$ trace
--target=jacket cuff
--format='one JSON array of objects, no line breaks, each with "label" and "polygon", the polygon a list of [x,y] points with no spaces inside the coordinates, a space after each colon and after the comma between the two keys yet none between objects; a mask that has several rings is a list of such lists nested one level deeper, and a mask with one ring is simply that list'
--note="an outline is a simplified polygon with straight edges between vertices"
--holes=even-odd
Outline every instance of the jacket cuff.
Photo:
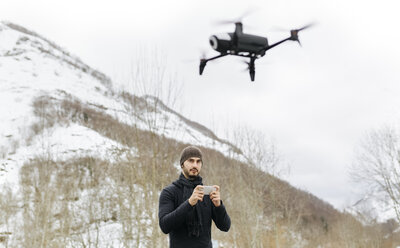
[{"label": "jacket cuff", "polygon": [[217,213],[225,212],[226,210],[225,209],[225,205],[224,207],[223,203],[221,199],[221,205],[218,207],[217,207],[213,205],[213,206],[215,209]]},{"label": "jacket cuff", "polygon": [[181,204],[185,206],[182,206],[187,210],[189,210],[193,208],[195,206],[191,206],[189,202],[189,200],[187,200],[183,203]]}]

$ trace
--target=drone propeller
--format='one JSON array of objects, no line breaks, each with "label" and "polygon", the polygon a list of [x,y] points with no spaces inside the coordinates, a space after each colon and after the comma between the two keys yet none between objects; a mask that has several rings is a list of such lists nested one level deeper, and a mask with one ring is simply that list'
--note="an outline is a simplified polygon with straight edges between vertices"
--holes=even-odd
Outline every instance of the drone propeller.
[{"label": "drone propeller", "polygon": [[233,24],[238,23],[242,23],[242,21],[244,18],[249,16],[255,12],[255,9],[247,9],[243,14],[238,17],[234,19],[228,20],[223,20],[214,22],[214,24],[219,25]]},{"label": "drone propeller", "polygon": [[201,53],[200,60],[205,60],[206,58],[206,52],[203,50]]},{"label": "drone propeller", "polygon": [[291,30],[290,31],[291,37],[290,35],[290,40],[297,41],[301,47],[301,42],[299,41],[298,34],[299,32],[310,27],[314,25],[313,23],[307,25],[302,27],[302,28]]},{"label": "drone propeller", "polygon": [[215,25],[221,25],[234,24],[242,21],[240,20],[222,20],[214,22]]},{"label": "drone propeller", "polygon": [[254,81],[255,75],[255,62],[256,58],[252,57],[251,59],[250,57],[250,61],[241,61],[247,65],[247,68],[244,70],[242,71],[248,71],[250,74],[251,81]]},{"label": "drone propeller", "polygon": [[297,30],[299,31],[303,31],[301,30],[307,29],[315,25],[314,23],[309,23],[311,24],[306,25],[299,29]]},{"label": "drone propeller", "polygon": [[285,32],[290,31],[286,28],[284,28],[280,26],[274,26],[270,28],[269,27],[268,31],[273,32]]},{"label": "drone propeller", "polygon": [[242,60],[242,63],[247,65],[247,67],[241,71],[246,72],[250,70],[250,62],[248,61]]},{"label": "drone propeller", "polygon": [[[257,65],[258,69],[260,67],[263,67],[271,65],[271,61],[267,61],[262,62],[258,62]],[[247,65],[247,67],[241,71],[246,72],[250,70],[250,66],[251,66],[249,61],[243,60],[242,59],[242,63]]]},{"label": "drone propeller", "polygon": [[200,60],[205,60],[207,58],[207,54],[205,49],[199,49],[200,51],[200,55],[197,59],[193,58],[190,58],[182,60],[182,62],[189,63],[194,62],[198,62]]}]

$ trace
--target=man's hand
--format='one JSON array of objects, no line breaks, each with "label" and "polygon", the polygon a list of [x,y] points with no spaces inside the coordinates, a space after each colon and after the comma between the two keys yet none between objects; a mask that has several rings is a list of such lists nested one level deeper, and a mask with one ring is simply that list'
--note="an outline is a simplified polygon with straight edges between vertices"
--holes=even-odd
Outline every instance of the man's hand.
[{"label": "man's hand", "polygon": [[219,207],[221,205],[220,192],[220,187],[218,185],[214,185],[212,186],[216,188],[216,191],[211,192],[210,194],[210,198],[213,203],[215,207]]},{"label": "man's hand", "polygon": [[192,206],[196,205],[199,200],[202,201],[204,196],[204,189],[203,191],[204,186],[200,185],[199,185],[195,187],[191,196],[188,200],[190,205]]}]

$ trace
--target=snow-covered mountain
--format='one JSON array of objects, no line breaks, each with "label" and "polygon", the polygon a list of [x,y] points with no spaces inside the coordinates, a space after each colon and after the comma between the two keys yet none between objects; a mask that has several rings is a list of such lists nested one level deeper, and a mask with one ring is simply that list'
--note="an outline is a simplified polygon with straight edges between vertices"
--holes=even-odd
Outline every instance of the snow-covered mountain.
[{"label": "snow-covered mountain", "polygon": [[86,127],[75,124],[68,126],[57,125],[47,130],[45,140],[42,135],[35,135],[33,125],[41,120],[34,113],[34,101],[44,96],[55,103],[68,99],[80,102],[84,105],[90,106],[130,125],[136,125],[140,128],[146,130],[150,129],[158,134],[187,143],[199,145],[215,149],[227,154],[231,154],[240,159],[244,159],[237,148],[228,142],[218,138],[213,132],[200,124],[189,120],[162,103],[159,99],[151,96],[137,97],[139,104],[158,107],[149,109],[133,117],[135,111],[130,104],[120,98],[116,97],[118,90],[114,89],[111,81],[107,76],[85,64],[81,60],[50,41],[35,33],[13,23],[4,22],[0,24],[0,152],[0,182],[16,182],[18,177],[18,170],[23,163],[36,155],[50,151],[58,156],[66,157],[78,152],[91,154],[95,152],[99,156],[106,156],[109,148],[122,146],[122,145]]},{"label": "snow-covered mountain", "polygon": [[[79,157],[91,157],[103,160],[124,159],[124,153],[119,151],[129,150],[132,155],[132,148],[78,121],[63,121],[64,116],[59,116],[64,110],[62,106],[69,104],[91,111],[97,115],[107,116],[108,119],[149,132],[184,143],[207,147],[244,161],[246,160],[239,150],[228,142],[217,137],[212,131],[200,124],[186,118],[167,106],[159,99],[153,96],[136,96],[134,92],[124,92],[114,88],[110,78],[82,62],[79,58],[38,34],[13,23],[1,22],[0,27],[0,187],[11,188],[15,197],[20,198],[21,167],[38,157],[49,156],[55,161],[65,161]],[[12,228],[0,220],[0,247],[10,234],[24,225],[19,210],[12,217],[14,224]],[[118,245],[118,235],[111,235],[110,229],[116,231],[115,222],[105,224],[100,229],[106,234],[103,244]],[[82,121],[92,117],[83,112]],[[74,113],[67,117],[74,119]],[[91,230],[84,234],[90,236]]]},{"label": "snow-covered mountain", "polygon": [[[45,229],[50,233],[38,243],[62,241],[68,247],[163,247],[165,236],[150,235],[157,229],[156,216],[157,195],[159,191],[153,184],[150,193],[144,194],[147,181],[136,184],[125,178],[125,168],[130,174],[138,174],[135,180],[142,176],[136,169],[148,169],[154,162],[136,160],[132,173],[129,161],[125,161],[125,156],[132,156],[137,149],[130,143],[131,137],[124,137],[124,129],[118,138],[112,137],[117,128],[128,126],[147,134],[156,134],[158,139],[174,140],[178,143],[192,144],[212,149],[217,162],[213,172],[217,170],[222,181],[232,176],[226,173],[227,164],[235,169],[236,177],[225,182],[230,184],[231,196],[225,199],[236,207],[237,224],[229,242],[240,242],[235,239],[242,235],[245,245],[249,238],[257,238],[252,242],[261,242],[261,231],[274,237],[272,242],[277,242],[278,227],[262,214],[273,214],[275,222],[277,216],[296,216],[296,223],[303,223],[302,229],[325,233],[328,222],[332,223],[340,214],[331,206],[308,193],[292,188],[289,184],[241,163],[249,161],[237,147],[218,137],[206,127],[183,116],[152,95],[138,96],[133,92],[118,91],[107,76],[85,64],[77,57],[45,38],[16,24],[0,22],[0,189],[11,189],[14,201],[0,207],[0,211],[7,212],[7,219],[0,215],[0,247],[30,241],[30,232],[38,232],[31,236],[36,239]],[[307,242],[299,231],[289,225],[281,227],[283,244],[290,241],[293,247],[307,247]],[[100,164],[105,161],[115,170],[103,176],[103,167],[89,168],[83,161],[88,158]],[[253,203],[261,208],[253,217],[242,214],[244,208],[253,208]],[[239,189],[246,194],[245,201],[233,202],[233,196],[237,195],[236,187],[240,182]],[[56,169],[49,167],[41,161],[35,163],[36,158],[49,157]],[[266,199],[281,200],[284,210],[273,204],[265,203]],[[170,165],[171,160],[166,160],[169,164],[163,168],[162,173],[177,173]],[[22,190],[22,180],[28,180],[28,187]],[[112,131],[106,130],[109,124],[117,124]],[[53,170],[47,177],[40,174],[47,170]],[[282,192],[275,196],[272,185]],[[41,207],[46,207],[47,215],[42,216]],[[260,192],[270,198],[260,199]],[[43,192],[53,187],[58,188],[51,192]],[[0,197],[7,196],[8,192],[0,192]],[[102,180],[98,185],[94,186],[87,181],[93,183]],[[62,247],[58,245],[46,244],[51,247]],[[213,241],[226,239],[227,235]],[[68,168],[68,161],[75,165]],[[154,239],[147,245],[149,237]],[[97,177],[90,176],[97,171]],[[8,199],[0,199],[1,204]],[[144,201],[145,196],[151,205]],[[156,160],[165,158],[155,156]],[[36,181],[29,181],[32,176]],[[27,230],[19,232],[23,227]]]}]

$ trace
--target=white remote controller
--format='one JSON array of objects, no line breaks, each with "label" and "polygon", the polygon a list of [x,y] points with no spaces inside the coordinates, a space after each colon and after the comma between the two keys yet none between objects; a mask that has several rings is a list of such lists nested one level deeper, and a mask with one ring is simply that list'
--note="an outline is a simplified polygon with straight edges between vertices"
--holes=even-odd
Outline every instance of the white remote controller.
[{"label": "white remote controller", "polygon": [[204,195],[209,195],[211,192],[216,191],[216,188],[212,186],[204,186],[203,190],[204,188]]}]

